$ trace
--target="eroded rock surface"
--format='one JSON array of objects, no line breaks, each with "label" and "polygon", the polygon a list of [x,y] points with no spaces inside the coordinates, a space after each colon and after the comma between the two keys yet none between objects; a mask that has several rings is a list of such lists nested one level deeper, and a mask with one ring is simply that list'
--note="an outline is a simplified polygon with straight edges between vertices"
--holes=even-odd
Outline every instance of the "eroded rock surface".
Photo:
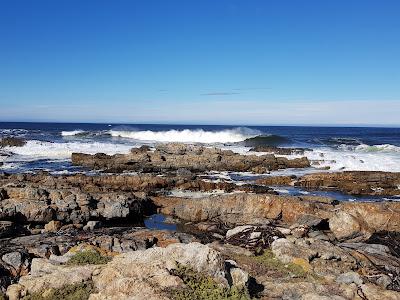
[{"label": "eroded rock surface", "polygon": [[228,150],[223,150],[215,148],[208,148],[201,146],[178,144],[160,144],[153,152],[147,147],[132,149],[130,154],[123,155],[119,154],[110,156],[105,154],[99,154],[93,155],[77,153],[73,153],[71,162],[75,165],[87,167],[94,169],[99,169],[110,172],[135,171],[160,171],[177,170],[183,168],[195,172],[202,172],[211,170],[222,171],[234,171],[241,172],[248,171],[258,173],[263,173],[268,171],[289,168],[300,168],[309,167],[310,164],[307,158],[289,159],[282,157],[276,157],[272,154],[259,156],[253,155],[241,155]]},{"label": "eroded rock surface", "polygon": [[303,175],[295,184],[295,186],[310,189],[335,190],[344,192],[348,194],[357,195],[391,196],[400,194],[400,173],[369,171],[345,171],[347,172],[325,173],[318,173]]}]

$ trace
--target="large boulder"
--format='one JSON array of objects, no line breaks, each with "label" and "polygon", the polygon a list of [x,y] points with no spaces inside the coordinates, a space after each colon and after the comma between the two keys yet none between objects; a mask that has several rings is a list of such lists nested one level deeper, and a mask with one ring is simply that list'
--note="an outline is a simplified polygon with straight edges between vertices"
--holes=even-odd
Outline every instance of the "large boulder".
[{"label": "large boulder", "polygon": [[343,211],[337,211],[329,220],[329,227],[330,229],[338,240],[347,240],[360,241],[367,240],[372,234],[369,229],[367,224],[360,218]]}]

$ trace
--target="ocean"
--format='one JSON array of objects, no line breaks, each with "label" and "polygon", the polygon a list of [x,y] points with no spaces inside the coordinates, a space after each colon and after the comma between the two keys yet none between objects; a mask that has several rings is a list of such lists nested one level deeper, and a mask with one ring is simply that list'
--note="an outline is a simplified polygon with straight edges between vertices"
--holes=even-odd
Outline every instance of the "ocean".
[{"label": "ocean", "polygon": [[22,147],[6,147],[0,150],[0,171],[7,172],[34,172],[41,170],[62,174],[80,172],[84,171],[79,168],[71,165],[70,158],[72,152],[117,154],[126,153],[133,147],[169,142],[199,143],[209,146],[216,146],[226,149],[230,149],[239,153],[261,155],[249,152],[253,145],[270,145],[282,147],[302,147],[310,149],[304,153],[312,162],[314,167],[309,170],[300,170],[305,172],[328,168],[333,171],[344,170],[363,170],[400,172],[400,128],[332,127],[276,126],[245,126],[181,125],[137,124],[128,125],[118,124],[49,123],[0,123],[0,137],[16,137],[24,139],[28,142]]}]

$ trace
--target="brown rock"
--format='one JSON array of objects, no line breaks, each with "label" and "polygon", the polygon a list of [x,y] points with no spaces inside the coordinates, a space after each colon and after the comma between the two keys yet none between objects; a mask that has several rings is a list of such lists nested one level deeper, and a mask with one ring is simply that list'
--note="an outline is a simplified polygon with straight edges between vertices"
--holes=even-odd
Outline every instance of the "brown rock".
[{"label": "brown rock", "polygon": [[62,223],[59,221],[55,221],[53,220],[46,224],[45,223],[44,230],[46,232],[57,232],[62,227]]}]

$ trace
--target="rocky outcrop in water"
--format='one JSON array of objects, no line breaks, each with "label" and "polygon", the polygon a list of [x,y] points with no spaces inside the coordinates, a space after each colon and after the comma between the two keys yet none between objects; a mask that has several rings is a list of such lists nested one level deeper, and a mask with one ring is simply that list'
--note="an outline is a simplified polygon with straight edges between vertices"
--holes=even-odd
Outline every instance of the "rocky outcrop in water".
[{"label": "rocky outcrop in water", "polygon": [[306,151],[313,151],[312,149],[304,148],[286,148],[271,146],[257,146],[255,147],[250,149],[249,151],[271,153],[279,155],[304,155],[305,150]]},{"label": "rocky outcrop in water", "polygon": [[77,153],[72,153],[72,164],[109,172],[138,171],[153,172],[175,170],[183,168],[195,172],[202,172],[211,170],[222,171],[232,171],[243,172],[248,171],[258,173],[263,173],[268,171],[289,168],[303,168],[311,166],[308,159],[304,157],[290,160],[282,157],[276,157],[272,154],[259,156],[253,155],[241,155],[231,151],[192,145],[176,144],[166,144],[157,146],[154,152],[147,147],[133,148],[130,154],[123,155],[119,154],[115,155],[97,154],[93,155]]},{"label": "rocky outcrop in water", "polygon": [[308,189],[316,189],[337,191],[341,191],[353,195],[393,196],[400,194],[400,173],[369,171],[345,171],[347,172],[327,173],[316,173],[304,175],[300,179],[296,181],[294,185],[300,187]]},{"label": "rocky outcrop in water", "polygon": [[0,140],[0,148],[5,147],[21,147],[25,145],[26,143],[26,141],[20,138],[10,137],[5,137],[1,139]]}]

